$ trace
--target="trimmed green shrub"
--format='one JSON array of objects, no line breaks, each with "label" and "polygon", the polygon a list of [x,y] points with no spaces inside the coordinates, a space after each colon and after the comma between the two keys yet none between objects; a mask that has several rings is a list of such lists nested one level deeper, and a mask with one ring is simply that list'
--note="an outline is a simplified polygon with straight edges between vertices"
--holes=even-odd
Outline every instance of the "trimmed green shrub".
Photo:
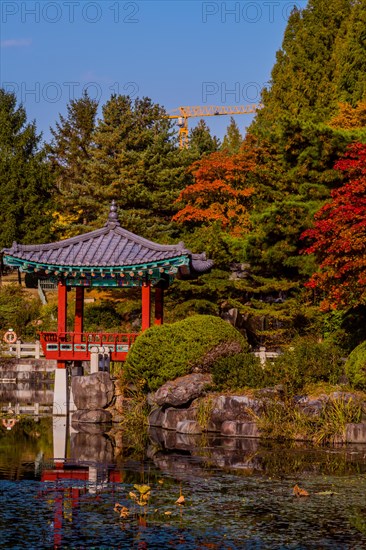
[{"label": "trimmed green shrub", "polygon": [[306,384],[321,382],[326,382],[332,384],[336,384],[344,371],[341,359],[342,353],[340,349],[332,343],[325,341],[320,343],[306,338],[296,340],[282,355],[274,359],[269,373],[268,371],[268,381],[272,384],[283,384],[289,393],[300,391]]},{"label": "trimmed green shrub", "polygon": [[356,347],[350,354],[345,364],[345,372],[350,384],[353,388],[362,390],[366,390],[366,340]]},{"label": "trimmed green shrub", "polygon": [[212,369],[213,382],[216,390],[237,390],[245,387],[256,388],[260,388],[266,386],[266,373],[260,362],[260,359],[249,353],[242,353],[222,358],[215,363]]},{"label": "trimmed green shrub", "polygon": [[125,375],[126,379],[135,383],[145,391],[154,391],[166,382],[190,373],[196,368],[203,372],[211,371],[212,365],[224,355],[232,355],[249,349],[249,345],[240,333],[232,326],[218,317],[206,315],[195,315],[175,323],[151,327],[139,336],[128,355],[125,365]]}]

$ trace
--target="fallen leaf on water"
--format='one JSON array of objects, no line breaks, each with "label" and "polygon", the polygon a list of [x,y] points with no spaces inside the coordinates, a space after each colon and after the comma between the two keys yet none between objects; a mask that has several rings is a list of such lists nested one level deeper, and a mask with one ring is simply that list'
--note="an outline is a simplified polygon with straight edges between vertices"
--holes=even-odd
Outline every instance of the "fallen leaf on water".
[{"label": "fallen leaf on water", "polygon": [[125,518],[129,516],[129,512],[128,508],[123,506],[120,513],[120,517]]},{"label": "fallen leaf on water", "polygon": [[159,484],[163,484],[164,482],[164,480],[163,479],[159,479],[158,482]]},{"label": "fallen leaf on water", "polygon": [[146,485],[139,485],[135,484],[134,487],[140,494],[141,495],[143,495],[151,490],[150,486]]},{"label": "fallen leaf on water", "polygon": [[165,515],[170,515],[173,513],[171,511],[167,511],[166,510]]},{"label": "fallen leaf on water", "polygon": [[296,484],[293,488],[293,493],[296,497],[309,496],[309,494],[306,490],[301,488]]},{"label": "fallen leaf on water", "polygon": [[118,508],[122,508],[122,505],[118,503],[116,503],[114,507],[114,511],[117,512],[119,511]]},{"label": "fallen leaf on water", "polygon": [[138,498],[136,494],[132,492],[129,492],[130,499],[131,498],[135,500],[138,500]]},{"label": "fallen leaf on water", "polygon": [[322,496],[331,496],[337,494],[339,494],[335,492],[330,490],[328,490],[326,491],[317,492],[314,494]]},{"label": "fallen leaf on water", "polygon": [[147,500],[145,500],[139,499],[141,500],[137,500],[137,504],[141,506],[146,506],[147,504]]},{"label": "fallen leaf on water", "polygon": [[177,500],[175,503],[180,505],[185,503],[185,498],[182,494]]}]

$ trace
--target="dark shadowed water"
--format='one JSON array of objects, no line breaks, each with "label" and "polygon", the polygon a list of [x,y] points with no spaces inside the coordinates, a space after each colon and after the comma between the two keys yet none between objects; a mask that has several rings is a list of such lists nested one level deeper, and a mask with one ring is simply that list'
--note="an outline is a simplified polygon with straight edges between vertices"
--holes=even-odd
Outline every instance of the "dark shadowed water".
[{"label": "dark shadowed water", "polygon": [[[78,431],[68,427],[62,419],[41,418],[37,421],[26,419],[19,421],[10,429],[0,425],[0,548],[35,548],[109,549],[114,548],[143,550],[180,549],[359,549],[366,548],[366,447],[331,448],[318,450],[301,446],[294,447],[262,444],[255,440],[219,439],[176,435],[170,432],[154,431],[144,455],[135,455],[132,448],[126,449],[118,431],[105,435],[92,426]],[[297,484],[308,492],[309,496],[295,497],[292,488]],[[175,504],[181,494],[186,499],[183,505]],[[139,491],[150,493],[145,499],[139,496]],[[140,486],[148,484],[149,490]],[[126,508],[121,516],[122,506]]]}]

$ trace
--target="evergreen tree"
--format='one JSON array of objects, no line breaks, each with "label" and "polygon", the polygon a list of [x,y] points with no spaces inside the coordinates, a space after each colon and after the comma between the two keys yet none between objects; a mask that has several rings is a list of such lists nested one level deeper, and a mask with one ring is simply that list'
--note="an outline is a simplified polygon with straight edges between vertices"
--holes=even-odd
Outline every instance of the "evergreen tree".
[{"label": "evergreen tree", "polygon": [[147,98],[132,100],[126,96],[113,96],[103,107],[102,117],[99,121],[94,136],[94,143],[88,177],[93,190],[95,210],[100,222],[105,218],[111,198],[116,198],[120,207],[120,221],[125,228],[150,238],[167,240],[175,234],[171,218],[177,209],[174,202],[180,190],[191,180],[185,169],[194,158],[189,152],[179,150],[171,126],[171,122],[166,118],[164,109]]},{"label": "evergreen tree", "polygon": [[93,196],[88,180],[88,165],[90,161],[98,103],[86,94],[78,100],[71,100],[67,107],[67,116],[60,115],[55,128],[51,130],[53,138],[47,149],[48,156],[55,178],[58,191],[54,225],[66,236],[79,233],[81,229],[80,224],[89,224],[94,218],[94,206]]},{"label": "evergreen tree", "polygon": [[41,136],[37,134],[35,123],[27,123],[26,110],[21,106],[17,107],[17,101],[15,95],[0,88],[0,225],[1,229],[0,246],[10,246],[14,240],[22,243],[43,242],[50,237],[50,229],[52,182],[49,170],[45,160],[44,152],[40,148],[40,142]]},{"label": "evergreen tree", "polygon": [[231,154],[237,154],[243,141],[243,138],[241,134],[238,126],[233,117],[231,117],[229,126],[227,127],[227,131],[224,137],[223,142],[221,148]]},{"label": "evergreen tree", "polygon": [[199,158],[204,154],[215,152],[219,149],[220,145],[218,138],[211,136],[210,130],[205,121],[202,118],[198,123],[196,127],[191,130],[189,136],[189,147],[192,152]]},{"label": "evergreen tree", "polygon": [[281,50],[277,53],[276,62],[273,68],[270,89],[264,90],[262,100],[264,107],[259,113],[252,127],[259,131],[269,129],[274,125],[284,116],[299,118],[304,121],[326,121],[336,111],[338,98],[337,89],[334,84],[338,61],[335,52],[336,45],[344,35],[348,20],[351,14],[352,4],[349,0],[309,0],[307,7],[301,11],[295,8],[290,16],[284,36]]},{"label": "evergreen tree", "polygon": [[335,86],[338,93],[338,98],[340,101],[347,102],[355,106],[359,102],[366,100],[366,5],[366,0],[357,0],[352,3],[352,9],[349,17],[346,21],[344,35],[339,38],[336,44],[334,55],[336,61],[335,80]]}]

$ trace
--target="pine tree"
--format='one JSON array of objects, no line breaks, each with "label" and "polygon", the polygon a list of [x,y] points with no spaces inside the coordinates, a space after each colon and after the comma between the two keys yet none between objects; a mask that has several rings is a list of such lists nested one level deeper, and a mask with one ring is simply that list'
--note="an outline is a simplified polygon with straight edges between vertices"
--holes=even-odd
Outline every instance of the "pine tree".
[{"label": "pine tree", "polygon": [[221,148],[227,151],[231,154],[239,153],[238,152],[243,141],[243,138],[241,134],[238,126],[236,122],[233,117],[231,117],[229,126],[227,128],[226,134],[224,137],[223,142]]},{"label": "pine tree", "polygon": [[335,54],[336,45],[344,35],[346,26],[352,10],[352,3],[348,0],[309,0],[307,7],[301,11],[295,8],[289,18],[283,41],[281,50],[277,53],[276,62],[272,70],[271,85],[269,89],[264,90],[262,100],[264,107],[258,114],[251,128],[262,132],[276,124],[284,116],[288,116],[316,122],[325,121],[331,117],[337,109],[338,94],[334,83],[338,60]]},{"label": "pine tree", "polygon": [[93,136],[95,129],[95,122],[98,105],[97,101],[90,99],[86,93],[79,100],[71,100],[67,107],[67,116],[60,116],[55,128],[51,128],[52,140],[47,146],[48,157],[54,174],[58,191],[54,225],[66,236],[79,233],[81,229],[80,225],[86,225],[95,220],[93,194],[88,181],[88,165],[90,161],[93,144]]},{"label": "pine tree", "polygon": [[166,118],[164,109],[147,98],[132,100],[126,96],[112,96],[108,102],[103,106],[102,117],[99,121],[94,136],[94,144],[91,161],[89,165],[89,181],[93,188],[96,214],[99,218],[98,224],[105,218],[110,200],[116,198],[120,207],[120,221],[124,227],[134,232],[150,238],[167,240],[174,235],[174,227],[170,219],[176,210],[174,202],[180,190],[191,180],[186,173],[186,168],[193,158],[190,152],[179,150],[172,128],[171,122]]},{"label": "pine tree", "polygon": [[334,57],[336,61],[335,80],[335,85],[338,95],[338,99],[343,102],[347,102],[354,106],[359,102],[366,100],[366,5],[365,0],[352,1],[352,10],[349,17],[346,21],[344,35],[340,37],[335,46]]},{"label": "pine tree", "polygon": [[205,121],[202,118],[198,123],[196,127],[191,130],[189,136],[189,147],[193,154],[199,158],[204,154],[209,153],[215,152],[219,149],[220,145],[218,138],[211,136],[210,130]]},{"label": "pine tree", "polygon": [[35,123],[27,123],[26,110],[21,106],[17,107],[16,95],[0,89],[0,223],[1,229],[0,246],[10,246],[14,240],[24,243],[37,242],[44,242],[50,235],[52,181],[48,167],[45,161],[45,156],[40,147],[41,136],[37,134]]}]

